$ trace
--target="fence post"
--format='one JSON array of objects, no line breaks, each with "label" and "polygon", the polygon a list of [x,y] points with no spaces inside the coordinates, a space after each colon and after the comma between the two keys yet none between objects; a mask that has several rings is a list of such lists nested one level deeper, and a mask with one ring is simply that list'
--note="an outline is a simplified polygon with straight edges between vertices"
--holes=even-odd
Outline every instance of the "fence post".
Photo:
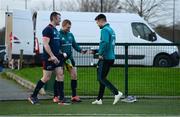
[{"label": "fence post", "polygon": [[22,66],[23,62],[23,50],[21,48],[20,53],[20,59],[18,61],[18,70],[20,70],[21,69],[23,65]]},{"label": "fence post", "polygon": [[125,46],[125,97],[129,96],[128,95],[128,43],[126,43]]}]

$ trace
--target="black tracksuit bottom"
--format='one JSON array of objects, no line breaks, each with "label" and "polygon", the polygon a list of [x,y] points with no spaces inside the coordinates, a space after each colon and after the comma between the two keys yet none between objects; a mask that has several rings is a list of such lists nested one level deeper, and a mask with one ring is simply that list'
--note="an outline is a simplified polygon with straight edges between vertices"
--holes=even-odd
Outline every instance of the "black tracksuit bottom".
[{"label": "black tracksuit bottom", "polygon": [[99,93],[97,99],[98,100],[103,99],[104,91],[105,91],[105,87],[106,87],[115,95],[119,94],[118,93],[118,90],[112,83],[107,80],[107,76],[110,70],[110,69],[114,62],[114,60],[100,60],[98,61],[97,70],[97,77],[100,85],[99,88]]}]

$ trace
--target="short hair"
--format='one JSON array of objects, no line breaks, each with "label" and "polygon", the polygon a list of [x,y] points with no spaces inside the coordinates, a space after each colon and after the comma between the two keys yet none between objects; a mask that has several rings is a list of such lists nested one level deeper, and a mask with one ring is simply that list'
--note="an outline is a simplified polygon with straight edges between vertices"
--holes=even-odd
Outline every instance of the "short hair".
[{"label": "short hair", "polygon": [[53,17],[55,17],[61,14],[59,13],[54,11],[54,13],[53,11],[50,15],[50,21],[54,20],[53,19]]},{"label": "short hair", "polygon": [[62,26],[65,26],[67,24],[71,25],[71,21],[67,19],[65,19],[64,21],[63,19]]},{"label": "short hair", "polygon": [[106,20],[106,16],[103,14],[98,14],[100,15],[96,16],[95,20],[98,20],[103,19],[104,21],[108,21]]}]

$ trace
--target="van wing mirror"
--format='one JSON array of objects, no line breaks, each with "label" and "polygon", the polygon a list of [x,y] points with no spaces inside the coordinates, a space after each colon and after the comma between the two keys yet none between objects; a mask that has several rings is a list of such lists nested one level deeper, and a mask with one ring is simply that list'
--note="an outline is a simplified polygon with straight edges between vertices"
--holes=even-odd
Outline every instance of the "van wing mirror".
[{"label": "van wing mirror", "polygon": [[153,32],[149,34],[149,41],[153,41],[152,42],[157,40],[157,37],[155,32]]}]

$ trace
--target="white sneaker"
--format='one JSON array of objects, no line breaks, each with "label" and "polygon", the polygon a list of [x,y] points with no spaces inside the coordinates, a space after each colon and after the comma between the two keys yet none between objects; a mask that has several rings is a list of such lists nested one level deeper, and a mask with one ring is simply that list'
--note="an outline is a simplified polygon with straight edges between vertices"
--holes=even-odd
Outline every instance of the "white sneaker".
[{"label": "white sneaker", "polygon": [[96,100],[91,103],[93,104],[102,105],[102,100],[100,99],[101,100]]},{"label": "white sneaker", "polygon": [[115,98],[113,104],[114,105],[118,102],[123,94],[122,92],[121,94],[120,90],[116,96],[115,94]]},{"label": "white sneaker", "polygon": [[121,101],[129,103],[132,103],[137,101],[136,96],[129,96],[126,98],[121,100]]}]

